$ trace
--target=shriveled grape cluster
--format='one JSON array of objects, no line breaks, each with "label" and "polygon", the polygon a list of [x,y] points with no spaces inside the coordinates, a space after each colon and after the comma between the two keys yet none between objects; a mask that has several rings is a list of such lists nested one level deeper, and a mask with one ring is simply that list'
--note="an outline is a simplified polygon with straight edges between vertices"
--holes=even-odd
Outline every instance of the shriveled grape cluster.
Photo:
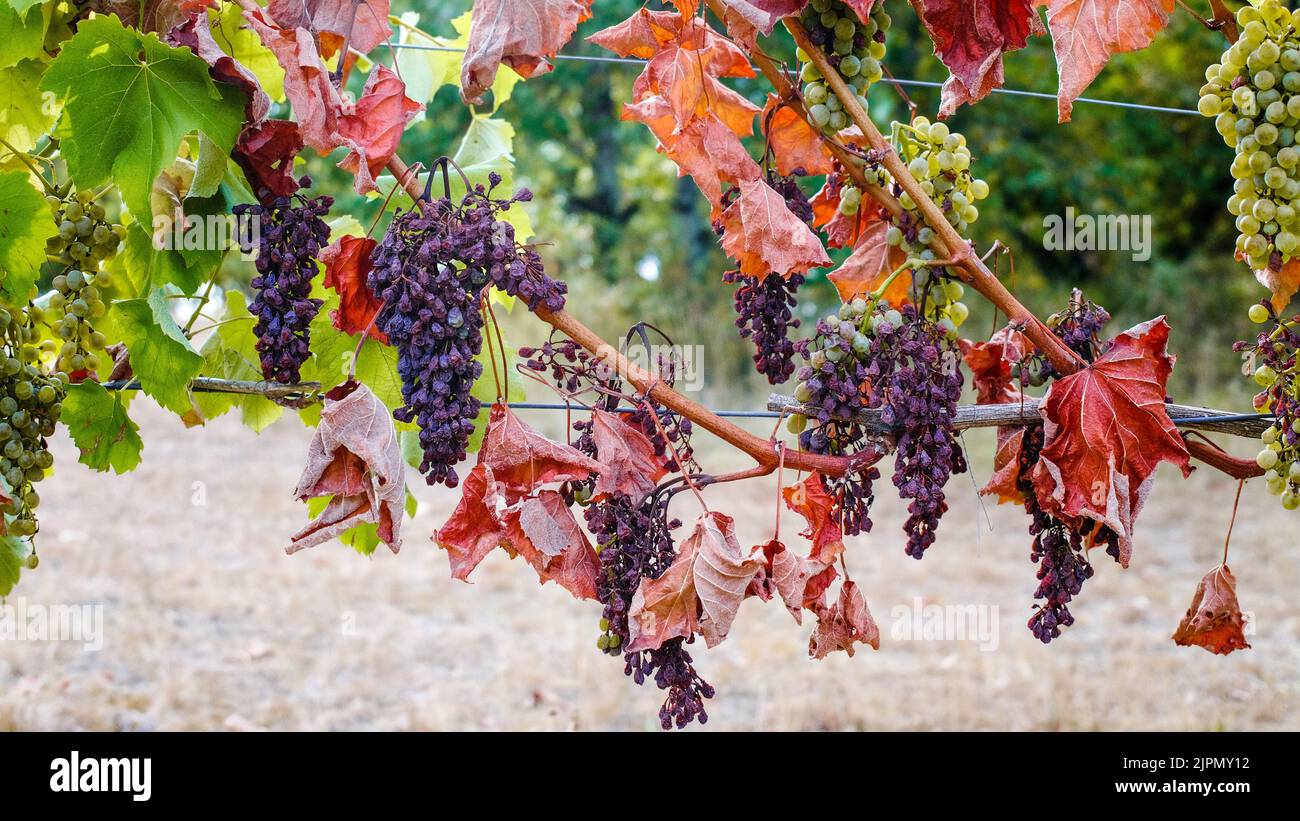
[{"label": "shriveled grape cluster", "polygon": [[[1091,363],[1105,350],[1107,344],[1100,335],[1111,317],[1106,309],[1084,298],[1081,292],[1076,289],[1066,310],[1052,314],[1045,323],[1059,339],[1086,362]],[[1040,387],[1059,374],[1055,367],[1041,352],[1033,351],[1022,360],[1011,365],[1011,378],[1019,380],[1021,386]]]},{"label": "shriveled grape cluster", "polygon": [[1254,379],[1261,388],[1254,405],[1261,411],[1272,414],[1274,420],[1261,436],[1262,448],[1256,456],[1256,462],[1265,472],[1264,476],[1269,492],[1279,497],[1284,509],[1293,510],[1300,508],[1300,364],[1297,359],[1300,348],[1300,315],[1287,319],[1273,311],[1270,303],[1262,303],[1251,308],[1252,319],[1262,315],[1266,326],[1252,342],[1236,342],[1235,349],[1253,356],[1255,364]]},{"label": "shriveled grape cluster", "polygon": [[46,252],[51,261],[92,271],[99,263],[112,257],[117,251],[126,235],[125,227],[107,221],[105,208],[94,200],[93,191],[79,190],[62,197],[51,195],[46,197],[58,232],[46,241]]},{"label": "shriveled grape cluster", "polygon": [[53,436],[66,390],[62,379],[42,373],[38,364],[39,353],[35,345],[40,335],[35,325],[41,309],[31,305],[25,313],[15,314],[0,307],[0,452],[0,474],[3,478],[5,495],[9,500],[4,506],[4,515],[11,518],[6,524],[7,532],[19,536],[32,536],[37,530],[35,511],[41,499],[32,485],[42,480],[53,463],[53,457],[48,448],[47,437]]},{"label": "shriveled grape cluster", "polygon": [[373,268],[368,278],[368,288],[383,303],[375,324],[398,350],[398,368],[405,405],[393,412],[399,421],[418,423],[423,456],[420,469],[429,484],[441,482],[453,488],[460,481],[454,465],[463,460],[482,403],[469,392],[482,372],[482,365],[474,358],[481,352],[483,317],[479,306],[483,289],[491,283],[522,299],[532,308],[544,305],[555,311],[563,307],[566,286],[545,276],[537,252],[517,247],[513,228],[497,216],[515,203],[532,199],[526,188],[508,199],[492,199],[492,192],[502,179],[492,172],[488,187],[475,186],[457,204],[445,197],[397,215],[372,254]]},{"label": "shriveled grape cluster", "polygon": [[[329,241],[329,225],[322,219],[334,201],[328,196],[309,198],[296,194],[291,197],[278,197],[268,204],[240,204],[231,209],[249,228],[251,220],[258,220],[256,268],[259,274],[250,282],[255,294],[248,307],[256,319],[254,328],[262,373],[266,380],[290,384],[298,382],[302,364],[309,358],[309,327],[323,301],[310,297],[312,281],[318,270],[317,257]],[[310,178],[300,181],[304,188],[311,185]],[[241,234],[247,243],[248,233],[246,229]]]},{"label": "shriveled grape cluster", "polygon": [[1276,0],[1254,0],[1236,13],[1241,37],[1222,54],[1220,62],[1207,67],[1198,107],[1202,115],[1215,118],[1215,126],[1227,145],[1237,149],[1231,168],[1235,189],[1227,204],[1228,210],[1236,218],[1238,255],[1256,269],[1279,269],[1300,251],[1300,147],[1296,143],[1296,129],[1300,124],[1300,33],[1293,24],[1293,13]]},{"label": "shriveled grape cluster", "polygon": [[[829,61],[855,93],[864,110],[869,106],[866,97],[869,87],[883,77],[882,61],[886,52],[885,40],[892,21],[881,3],[875,7],[866,23],[862,22],[854,10],[839,0],[812,0],[801,13],[801,20],[812,43],[824,51]],[[820,71],[803,50],[798,49],[796,56],[800,64],[800,79],[804,82],[803,96],[814,124],[830,136],[849,126],[850,120],[839,99],[829,87]]]}]

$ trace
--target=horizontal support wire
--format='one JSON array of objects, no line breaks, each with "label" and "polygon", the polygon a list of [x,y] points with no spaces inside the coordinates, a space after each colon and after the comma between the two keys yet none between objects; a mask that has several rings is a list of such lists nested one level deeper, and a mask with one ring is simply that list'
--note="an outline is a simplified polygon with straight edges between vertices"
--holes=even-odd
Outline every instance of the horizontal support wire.
[{"label": "horizontal support wire", "polygon": [[[1241,436],[1258,437],[1271,423],[1272,415],[1261,413],[1236,413],[1166,402],[1166,409],[1175,426]],[[189,383],[192,391],[203,393],[220,393],[263,396],[272,400],[300,406],[320,401],[321,383],[282,384],[273,382],[232,380],[198,376]],[[1040,423],[1039,399],[1027,396],[1023,403],[963,406],[958,409],[952,425],[957,429]],[[769,396],[767,410],[709,410],[718,416],[734,418],[775,419],[795,413],[816,416],[815,412],[788,396],[773,393]],[[583,412],[590,409],[580,403],[513,402],[508,404],[512,409]],[[863,409],[857,419],[879,434],[887,435],[893,430],[880,421],[880,409]],[[140,381],[132,379],[106,382],[101,385],[108,390],[141,390]],[[635,412],[634,407],[617,407],[615,413]]]},{"label": "horizontal support wire", "polygon": [[[1150,105],[1125,101],[1085,97],[1077,97],[1075,102],[1080,103],[1171,114],[1202,116],[1197,109]],[[554,59],[577,62],[643,65],[648,61],[643,59],[569,54],[557,54]],[[391,42],[386,45],[395,49],[465,53],[463,48],[425,44]],[[996,94],[1054,100],[1058,97],[1054,93],[999,87],[991,90]],[[942,82],[884,77],[879,83],[918,87],[942,88]]]}]

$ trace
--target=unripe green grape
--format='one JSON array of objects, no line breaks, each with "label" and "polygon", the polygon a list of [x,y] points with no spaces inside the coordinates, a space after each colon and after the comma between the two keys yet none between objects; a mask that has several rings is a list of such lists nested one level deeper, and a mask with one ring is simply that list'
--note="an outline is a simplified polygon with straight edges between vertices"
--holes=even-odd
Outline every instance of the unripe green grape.
[{"label": "unripe green grape", "polygon": [[842,59],[838,68],[841,74],[845,77],[853,77],[859,74],[861,64],[860,60],[856,57],[849,55]]},{"label": "unripe green grape", "polygon": [[853,19],[845,17],[840,19],[835,25],[833,31],[835,39],[840,40],[851,40],[856,32],[857,27]]},{"label": "unripe green grape", "polygon": [[1278,462],[1279,457],[1277,453],[1269,449],[1263,449],[1256,455],[1256,464],[1261,468],[1266,470],[1274,467]]},{"label": "unripe green grape", "polygon": [[830,119],[831,113],[825,104],[816,104],[809,107],[809,114],[815,125],[820,128],[828,125]]},{"label": "unripe green grape", "polygon": [[848,116],[842,111],[835,111],[830,116],[830,120],[828,125],[831,130],[837,133],[848,126]]},{"label": "unripe green grape", "polygon": [[804,64],[800,71],[800,78],[804,83],[819,81],[824,79],[814,63],[809,62]]},{"label": "unripe green grape", "polygon": [[868,56],[879,64],[879,61],[883,60],[886,54],[886,48],[885,44],[877,41],[872,41],[868,46]]},{"label": "unripe green grape", "polygon": [[886,232],[886,243],[892,246],[898,246],[903,240],[903,235],[901,229],[891,225]]},{"label": "unripe green grape", "polygon": [[822,82],[809,82],[803,88],[803,95],[806,102],[810,105],[814,105],[824,103],[827,97],[828,93],[827,87]]},{"label": "unripe green grape", "polygon": [[1271,367],[1267,365],[1261,365],[1254,373],[1253,377],[1256,383],[1264,387],[1269,387],[1275,382],[1278,376],[1276,371]]}]

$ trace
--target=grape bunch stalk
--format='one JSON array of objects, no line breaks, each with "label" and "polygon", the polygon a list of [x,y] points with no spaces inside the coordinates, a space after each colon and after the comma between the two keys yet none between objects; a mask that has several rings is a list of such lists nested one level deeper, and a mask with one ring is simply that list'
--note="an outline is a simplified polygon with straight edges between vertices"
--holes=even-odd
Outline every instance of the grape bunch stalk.
[{"label": "grape bunch stalk", "polygon": [[1265,471],[1264,478],[1269,492],[1279,497],[1283,507],[1288,510],[1300,509],[1300,361],[1300,314],[1290,318],[1281,317],[1267,300],[1250,308],[1251,318],[1266,326],[1254,340],[1235,343],[1234,349],[1244,353],[1255,362],[1254,379],[1261,389],[1255,400],[1256,408],[1273,416],[1272,422],[1261,434],[1262,449],[1256,455],[1256,464]]},{"label": "grape bunch stalk", "polygon": [[435,201],[420,200],[416,207],[394,217],[385,235],[372,253],[373,267],[368,278],[368,289],[384,304],[374,320],[397,350],[404,406],[393,412],[398,421],[417,422],[423,455],[420,468],[429,484],[441,482],[452,488],[460,481],[454,466],[463,460],[482,404],[470,391],[484,370],[477,357],[482,348],[483,316],[479,306],[483,289],[490,284],[524,300],[531,310],[543,305],[555,311],[563,308],[566,284],[547,278],[536,250],[517,245],[513,227],[498,216],[514,204],[531,200],[531,192],[523,188],[508,200],[491,197],[502,177],[492,172],[488,186],[472,186],[457,204],[448,195]]},{"label": "grape bunch stalk", "polygon": [[[812,43],[825,51],[829,62],[853,90],[864,111],[868,108],[867,93],[871,85],[883,78],[882,62],[886,52],[885,40],[892,21],[881,4],[877,5],[864,24],[856,12],[840,0],[812,0],[801,12],[800,18]],[[802,93],[813,123],[827,135],[834,136],[851,123],[837,96],[830,90],[821,72],[800,47],[795,54],[800,66],[800,78],[804,84]]]},{"label": "grape bunch stalk", "polygon": [[[297,194],[290,197],[279,197],[267,204],[240,204],[231,209],[241,220],[241,233],[246,251],[251,249],[249,236],[256,220],[258,247],[256,262],[258,274],[250,283],[256,294],[248,306],[256,320],[254,328],[262,373],[266,380],[290,384],[299,382],[300,369],[310,356],[309,327],[323,301],[311,297],[312,281],[318,269],[317,256],[329,242],[330,228],[322,218],[334,202],[329,196],[310,198]],[[310,188],[311,180],[305,177],[299,183]]]},{"label": "grape bunch stalk", "polygon": [[1205,73],[1205,84],[1200,88],[1199,113],[1215,119],[1216,130],[1236,153],[1230,167],[1235,189],[1227,202],[1228,211],[1236,218],[1238,256],[1257,270],[1279,270],[1300,252],[1300,151],[1295,130],[1300,126],[1300,34],[1294,14],[1277,0],[1253,0],[1236,13],[1241,35]]}]

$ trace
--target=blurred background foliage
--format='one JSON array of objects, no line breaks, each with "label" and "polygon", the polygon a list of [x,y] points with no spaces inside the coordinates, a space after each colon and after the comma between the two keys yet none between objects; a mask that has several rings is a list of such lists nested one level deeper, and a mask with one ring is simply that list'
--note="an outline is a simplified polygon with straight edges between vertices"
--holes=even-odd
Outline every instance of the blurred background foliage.
[{"label": "blurred background foliage", "polygon": [[[1057,125],[1055,100],[996,94],[950,117],[950,126],[966,135],[975,153],[975,170],[993,186],[971,236],[982,249],[999,239],[1014,250],[1014,277],[1002,258],[1003,281],[1040,317],[1062,307],[1075,285],[1114,314],[1112,333],[1164,312],[1175,328],[1171,346],[1180,357],[1170,391],[1180,397],[1247,409],[1252,389],[1239,376],[1240,361],[1229,345],[1250,332],[1245,308],[1264,294],[1246,268],[1232,259],[1233,223],[1223,204],[1231,192],[1230,153],[1207,118],[1078,103],[1071,123]],[[518,85],[498,114],[515,126],[516,181],[537,195],[528,208],[550,273],[569,282],[574,313],[610,340],[641,319],[665,329],[678,343],[704,345],[705,398],[722,403],[760,403],[768,388],[749,364],[750,345],[735,334],[729,287],[720,278],[730,266],[709,225],[707,204],[689,178],[679,178],[645,127],[618,119],[639,69],[633,65],[562,60],[552,73]],[[1180,9],[1151,48],[1113,58],[1085,96],[1194,110],[1205,66],[1217,60],[1225,41]],[[1151,214],[1154,246],[1149,261],[1135,262],[1127,252],[1045,251],[1043,219],[1072,207],[1080,214]],[[455,89],[447,86],[431,101],[424,119],[407,130],[400,152],[408,162],[454,153],[470,118]],[[898,78],[941,81],[947,77],[914,13],[902,0],[886,0],[895,24],[889,35],[886,67]],[[1055,93],[1056,71],[1049,37],[1040,37],[1006,59],[1006,87]],[[451,21],[469,9],[472,0],[393,0],[393,13],[418,12],[420,29],[435,36],[455,36]],[[327,161],[314,157],[309,163],[323,190],[339,192],[336,213],[353,213],[368,226],[380,204],[350,195],[350,178]],[[600,0],[564,53],[609,56],[583,37],[626,18],[643,5],[634,0]],[[804,326],[839,303],[825,276],[813,276],[800,293]],[[881,83],[871,90],[871,115],[883,128],[907,111],[896,87]],[[983,339],[995,328],[991,309],[973,294],[963,336]],[[536,344],[546,328],[517,311],[508,326],[514,344]],[[939,102],[938,88],[906,87],[920,113],[933,117]],[[762,44],[770,54],[793,65],[793,45],[780,29]],[[732,85],[761,106],[769,89],[761,77]],[[810,194],[821,180],[808,180]]]}]

